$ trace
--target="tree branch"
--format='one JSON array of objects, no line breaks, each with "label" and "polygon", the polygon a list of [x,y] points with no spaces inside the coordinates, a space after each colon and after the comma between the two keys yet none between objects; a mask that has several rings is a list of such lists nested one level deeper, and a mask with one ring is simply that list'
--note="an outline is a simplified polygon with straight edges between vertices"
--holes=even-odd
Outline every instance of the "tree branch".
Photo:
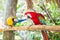
[{"label": "tree branch", "polygon": [[42,30],[53,31],[60,31],[60,26],[54,25],[56,26],[52,26],[40,25],[32,25],[34,26],[30,26],[18,27],[6,28],[4,29],[0,28],[0,32],[7,31],[12,31],[23,30]]}]

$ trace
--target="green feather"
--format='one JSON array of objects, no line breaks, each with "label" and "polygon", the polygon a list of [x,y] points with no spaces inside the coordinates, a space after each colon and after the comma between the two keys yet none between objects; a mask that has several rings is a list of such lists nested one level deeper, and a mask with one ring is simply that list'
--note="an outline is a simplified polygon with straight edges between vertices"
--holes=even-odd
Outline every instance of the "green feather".
[{"label": "green feather", "polygon": [[45,19],[41,17],[39,17],[39,19],[42,23],[42,24],[46,25]]}]

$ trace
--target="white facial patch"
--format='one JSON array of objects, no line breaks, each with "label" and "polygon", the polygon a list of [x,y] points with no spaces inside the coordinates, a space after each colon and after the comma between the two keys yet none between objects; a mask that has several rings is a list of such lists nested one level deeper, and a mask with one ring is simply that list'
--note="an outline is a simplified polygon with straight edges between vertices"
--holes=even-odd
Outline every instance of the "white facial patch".
[{"label": "white facial patch", "polygon": [[16,20],[15,18],[14,21],[18,22],[17,18]]},{"label": "white facial patch", "polygon": [[29,14],[26,15],[32,18],[33,17]]}]

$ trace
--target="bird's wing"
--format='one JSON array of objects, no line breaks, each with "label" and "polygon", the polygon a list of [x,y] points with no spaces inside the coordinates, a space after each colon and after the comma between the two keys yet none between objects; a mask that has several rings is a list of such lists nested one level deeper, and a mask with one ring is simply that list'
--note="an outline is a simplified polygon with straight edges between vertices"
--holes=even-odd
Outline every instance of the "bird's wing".
[{"label": "bird's wing", "polygon": [[38,15],[38,19],[39,19],[41,23],[42,21],[42,24],[46,25],[46,24],[45,20],[44,15],[43,16],[40,12]]}]

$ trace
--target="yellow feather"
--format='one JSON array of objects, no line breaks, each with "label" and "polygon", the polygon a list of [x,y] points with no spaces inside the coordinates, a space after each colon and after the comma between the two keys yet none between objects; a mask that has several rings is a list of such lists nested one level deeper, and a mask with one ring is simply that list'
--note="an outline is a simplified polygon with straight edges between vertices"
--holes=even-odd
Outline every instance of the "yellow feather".
[{"label": "yellow feather", "polygon": [[7,20],[7,25],[12,26],[13,24],[13,20],[12,22],[13,17],[9,17]]}]

